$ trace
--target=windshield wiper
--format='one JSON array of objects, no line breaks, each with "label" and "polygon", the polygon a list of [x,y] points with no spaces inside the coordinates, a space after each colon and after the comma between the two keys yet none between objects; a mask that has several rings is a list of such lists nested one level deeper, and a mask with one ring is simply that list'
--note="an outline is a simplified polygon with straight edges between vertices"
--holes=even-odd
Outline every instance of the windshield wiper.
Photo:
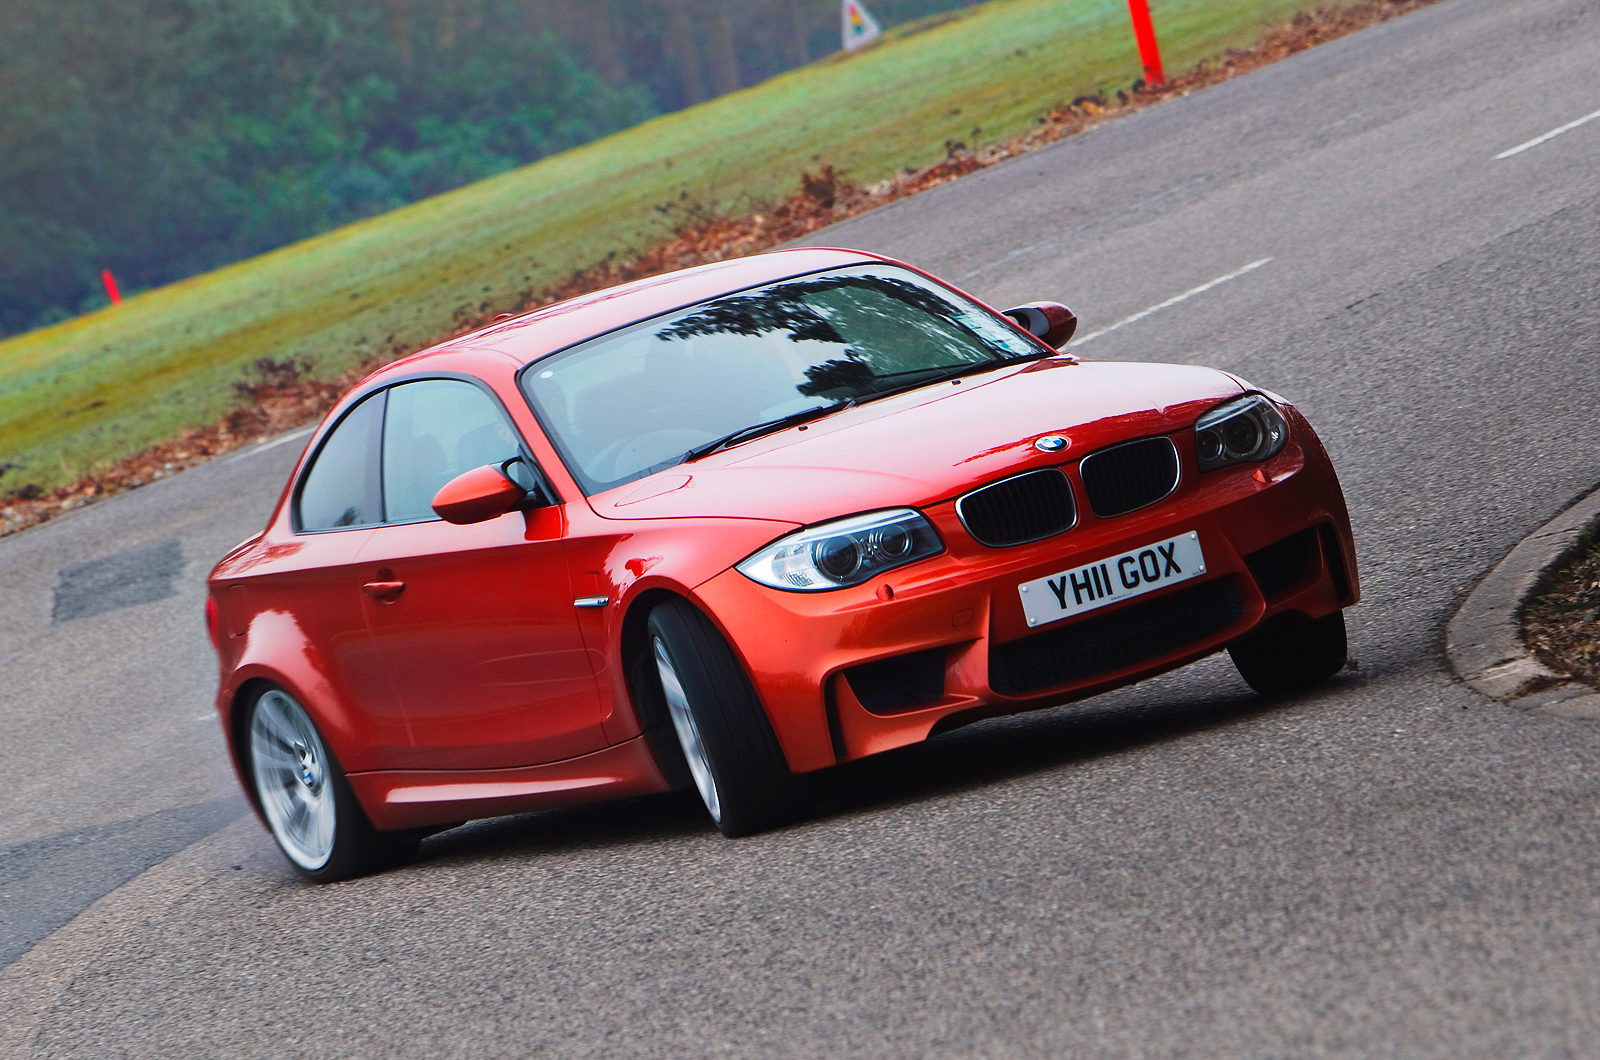
[{"label": "windshield wiper", "polygon": [[695,461],[724,449],[759,436],[822,417],[830,413],[847,409],[857,404],[857,399],[851,398],[833,404],[813,407],[782,417],[742,428],[686,452],[681,462],[686,463]]},{"label": "windshield wiper", "polygon": [[863,402],[906,392],[968,375],[978,374],[1049,356],[1045,353],[1013,357],[994,361],[952,366],[944,369],[928,370],[932,373],[920,379],[860,395],[859,400]]},{"label": "windshield wiper", "polygon": [[686,452],[680,462],[689,463],[742,442],[867,402],[972,374],[978,374],[1050,355],[1042,352],[1036,355],[1017,356],[994,361],[952,366],[942,369],[918,370],[929,373],[920,379],[852,397],[830,405],[818,406],[782,417],[742,428]]}]

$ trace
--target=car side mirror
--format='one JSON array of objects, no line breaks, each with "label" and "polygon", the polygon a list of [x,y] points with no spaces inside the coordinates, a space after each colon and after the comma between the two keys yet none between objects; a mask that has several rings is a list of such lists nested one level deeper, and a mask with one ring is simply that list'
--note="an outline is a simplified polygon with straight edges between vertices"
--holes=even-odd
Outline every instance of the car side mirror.
[{"label": "car side mirror", "polygon": [[518,508],[531,492],[508,477],[508,464],[522,464],[519,459],[499,465],[484,465],[462,473],[444,485],[432,500],[433,510],[446,521],[456,524],[473,524],[496,518]]},{"label": "car side mirror", "polygon": [[1025,330],[1053,348],[1062,349],[1075,333],[1078,322],[1076,314],[1067,306],[1054,302],[1036,302],[1005,310],[1003,315],[1009,317]]}]

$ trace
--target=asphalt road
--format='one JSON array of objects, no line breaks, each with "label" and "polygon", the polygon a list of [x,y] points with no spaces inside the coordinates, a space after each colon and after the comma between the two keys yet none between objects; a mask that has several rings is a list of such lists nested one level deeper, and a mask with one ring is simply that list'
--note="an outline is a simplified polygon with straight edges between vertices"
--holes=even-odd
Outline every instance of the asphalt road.
[{"label": "asphalt road", "polygon": [[994,302],[1060,298],[1084,319],[1084,356],[1213,363],[1296,400],[1319,428],[1341,472],[1355,521],[1366,600],[1349,614],[1356,668],[1312,694],[1268,704],[1250,694],[1224,656],[1090,702],[991,723],[833,772],[820,786],[826,809],[807,824],[735,842],[718,837],[690,796],[674,796],[478,823],[427,841],[415,866],[329,888],[301,885],[239,803],[209,704],[215,676],[200,617],[203,574],[227,546],[260,526],[295,455],[295,442],[189,472],[0,543],[0,955],[0,1048],[24,1056],[1358,1056],[1594,1056],[1600,1025],[1600,904],[1595,724],[1526,714],[1479,697],[1452,679],[1442,656],[1442,627],[1466,588],[1527,533],[1600,480],[1600,119],[1505,158],[1495,156],[1600,108],[1600,4],[1593,0],[1451,0],[821,233],[816,242],[890,252],[958,281]]}]

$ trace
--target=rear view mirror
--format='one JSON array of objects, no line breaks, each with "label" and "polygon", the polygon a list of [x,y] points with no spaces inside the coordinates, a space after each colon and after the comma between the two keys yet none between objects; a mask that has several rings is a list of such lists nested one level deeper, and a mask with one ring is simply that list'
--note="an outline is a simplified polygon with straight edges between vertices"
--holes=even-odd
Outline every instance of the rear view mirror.
[{"label": "rear view mirror", "polygon": [[1054,302],[1035,302],[1003,311],[1004,315],[1010,318],[1025,330],[1055,349],[1063,348],[1076,332],[1078,320],[1075,313],[1067,306]]},{"label": "rear view mirror", "polygon": [[465,472],[445,484],[432,500],[433,510],[446,521],[456,524],[472,524],[499,517],[517,508],[528,495],[529,491],[509,478],[503,465],[484,465]]}]

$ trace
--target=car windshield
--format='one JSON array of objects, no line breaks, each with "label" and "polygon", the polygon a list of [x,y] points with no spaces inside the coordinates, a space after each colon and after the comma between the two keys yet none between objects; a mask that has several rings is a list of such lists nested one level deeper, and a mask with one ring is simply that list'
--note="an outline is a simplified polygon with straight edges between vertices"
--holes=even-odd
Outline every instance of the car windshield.
[{"label": "car windshield", "polygon": [[874,264],[801,277],[721,297],[629,326],[535,362],[522,376],[522,386],[573,475],[591,495],[680,463],[744,429],[998,365],[1049,352],[988,311],[910,270]]}]

